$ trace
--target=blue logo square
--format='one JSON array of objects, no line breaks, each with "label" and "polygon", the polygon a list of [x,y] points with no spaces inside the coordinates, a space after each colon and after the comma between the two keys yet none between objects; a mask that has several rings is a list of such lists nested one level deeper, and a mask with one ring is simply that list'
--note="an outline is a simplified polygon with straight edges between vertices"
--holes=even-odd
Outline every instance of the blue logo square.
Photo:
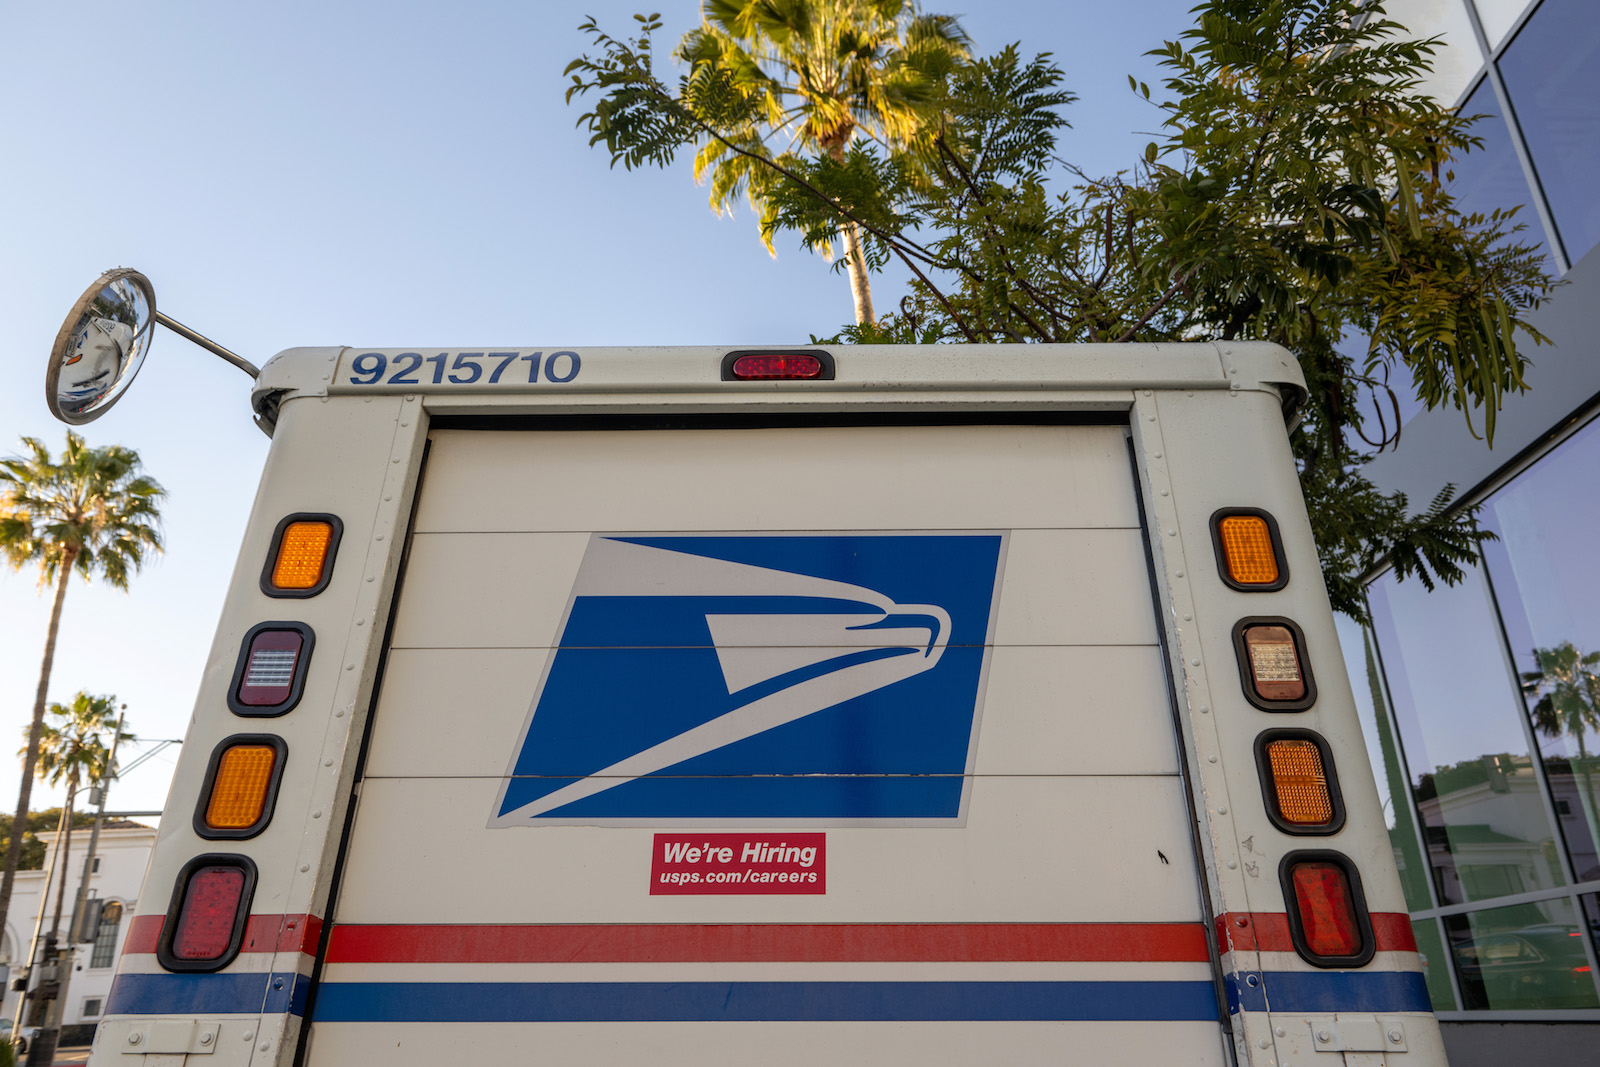
[{"label": "blue logo square", "polygon": [[783,823],[788,826],[960,821],[964,814],[1006,539],[1000,532],[800,534],[594,535],[585,551],[564,621],[490,825],[573,823],[625,825]]}]

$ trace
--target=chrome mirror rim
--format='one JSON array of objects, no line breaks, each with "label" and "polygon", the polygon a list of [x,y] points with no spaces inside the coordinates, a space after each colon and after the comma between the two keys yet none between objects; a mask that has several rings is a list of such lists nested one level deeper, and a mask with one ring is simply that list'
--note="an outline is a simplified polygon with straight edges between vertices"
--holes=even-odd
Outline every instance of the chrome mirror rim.
[{"label": "chrome mirror rim", "polygon": [[[157,313],[153,285],[142,273],[130,268],[117,268],[105,272],[89,286],[72,306],[62,324],[51,350],[45,384],[47,406],[56,419],[71,425],[82,425],[93,421],[110,410],[126,391],[142,367],[149,345],[149,335],[154,329]],[[141,291],[148,304],[149,317],[130,343],[130,348],[136,352],[135,361],[109,389],[106,402],[83,411],[69,412],[61,408],[59,388],[63,360],[82,319],[96,298],[116,281],[128,280]],[[139,347],[142,338],[146,342]]]}]

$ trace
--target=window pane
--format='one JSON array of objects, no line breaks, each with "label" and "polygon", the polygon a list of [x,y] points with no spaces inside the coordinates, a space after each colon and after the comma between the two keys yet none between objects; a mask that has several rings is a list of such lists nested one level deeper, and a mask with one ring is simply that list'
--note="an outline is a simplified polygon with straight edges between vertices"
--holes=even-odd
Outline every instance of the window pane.
[{"label": "window pane", "polygon": [[1578,880],[1600,879],[1600,556],[1596,552],[1593,533],[1600,528],[1600,499],[1589,489],[1600,466],[1600,423],[1592,423],[1492,496],[1481,514],[1482,523],[1500,538],[1485,546],[1485,556],[1517,669],[1521,676],[1562,833]]},{"label": "window pane", "polygon": [[[1365,631],[1354,621],[1343,615],[1335,615],[1337,630],[1356,703],[1369,760],[1372,766],[1395,860],[1409,910],[1416,911],[1433,907],[1427,888],[1427,868],[1422,860],[1415,830],[1414,817],[1395,739],[1386,714],[1379,714],[1386,705],[1376,661],[1367,641]],[[1436,959],[1443,959],[1442,953],[1435,953]]]},{"label": "window pane", "polygon": [[1439,585],[1431,595],[1415,578],[1399,584],[1387,573],[1368,588],[1378,645],[1427,846],[1433,887],[1441,904],[1467,902],[1564,885],[1565,880],[1528,751],[1519,696],[1507,672],[1502,641],[1480,574],[1474,569],[1455,587]]},{"label": "window pane", "polygon": [[1497,47],[1531,0],[1475,0],[1481,26],[1491,49]]},{"label": "window pane", "polygon": [[104,968],[112,966],[120,924],[120,920],[116,921],[102,921],[97,929],[90,962],[90,968]]},{"label": "window pane", "polygon": [[1425,970],[1425,975],[1433,1011],[1449,1011],[1458,1010],[1447,969],[1448,965],[1437,923],[1435,919],[1413,920],[1413,932]]},{"label": "window pane", "polygon": [[1529,1010],[1600,1007],[1580,929],[1570,899],[1564,898],[1449,916],[1444,921],[1466,1010]]},{"label": "window pane", "polygon": [[1403,26],[1405,30],[1397,36],[1401,39],[1419,39],[1440,36],[1443,45],[1432,57],[1432,72],[1422,77],[1421,91],[1436,98],[1443,106],[1449,106],[1460,97],[1482,65],[1482,56],[1463,0],[1389,0],[1385,4],[1385,17]]},{"label": "window pane", "polygon": [[1455,176],[1449,188],[1463,214],[1481,213],[1487,215],[1497,209],[1504,210],[1523,205],[1511,222],[1526,227],[1512,237],[1515,241],[1548,250],[1543,227],[1531,202],[1533,198],[1491,82],[1485,77],[1459,110],[1461,114],[1481,116],[1471,128],[1471,134],[1483,139],[1483,146],[1454,160],[1451,169]]},{"label": "window pane", "polygon": [[1579,898],[1583,924],[1587,928],[1591,942],[1591,947],[1596,957],[1600,959],[1600,894],[1589,894]]},{"label": "window pane", "polygon": [[1593,0],[1544,0],[1507,47],[1499,62],[1503,80],[1571,263],[1577,263],[1600,239],[1600,199],[1594,195],[1595,175],[1600,169],[1600,23]]}]

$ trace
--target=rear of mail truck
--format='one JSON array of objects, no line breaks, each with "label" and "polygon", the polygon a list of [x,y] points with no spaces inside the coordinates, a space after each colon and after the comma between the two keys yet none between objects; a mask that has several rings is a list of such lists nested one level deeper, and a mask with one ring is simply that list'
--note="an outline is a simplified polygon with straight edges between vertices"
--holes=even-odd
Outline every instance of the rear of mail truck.
[{"label": "rear of mail truck", "polygon": [[1443,1063],[1287,448],[1286,422],[1301,387],[1293,361],[1271,346],[825,350],[291,350],[264,369],[256,400],[274,445],[94,1063],[304,1064],[522,1062],[617,1064]]}]

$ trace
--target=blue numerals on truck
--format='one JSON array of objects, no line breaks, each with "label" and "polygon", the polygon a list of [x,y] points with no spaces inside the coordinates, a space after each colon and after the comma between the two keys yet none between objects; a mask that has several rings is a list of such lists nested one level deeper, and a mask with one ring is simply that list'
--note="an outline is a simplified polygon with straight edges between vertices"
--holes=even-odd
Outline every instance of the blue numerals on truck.
[{"label": "blue numerals on truck", "polygon": [[453,383],[465,385],[484,380],[489,384],[520,382],[524,367],[514,365],[525,364],[526,381],[531,384],[540,381],[541,367],[546,381],[559,384],[575,380],[581,368],[581,356],[573,350],[552,351],[546,358],[543,352],[524,353],[517,351],[451,353],[440,353],[426,356],[415,352],[399,353],[391,361],[384,353],[370,352],[356,356],[351,365],[353,373],[349,380],[351,384],[368,386],[381,384],[412,385]]}]

